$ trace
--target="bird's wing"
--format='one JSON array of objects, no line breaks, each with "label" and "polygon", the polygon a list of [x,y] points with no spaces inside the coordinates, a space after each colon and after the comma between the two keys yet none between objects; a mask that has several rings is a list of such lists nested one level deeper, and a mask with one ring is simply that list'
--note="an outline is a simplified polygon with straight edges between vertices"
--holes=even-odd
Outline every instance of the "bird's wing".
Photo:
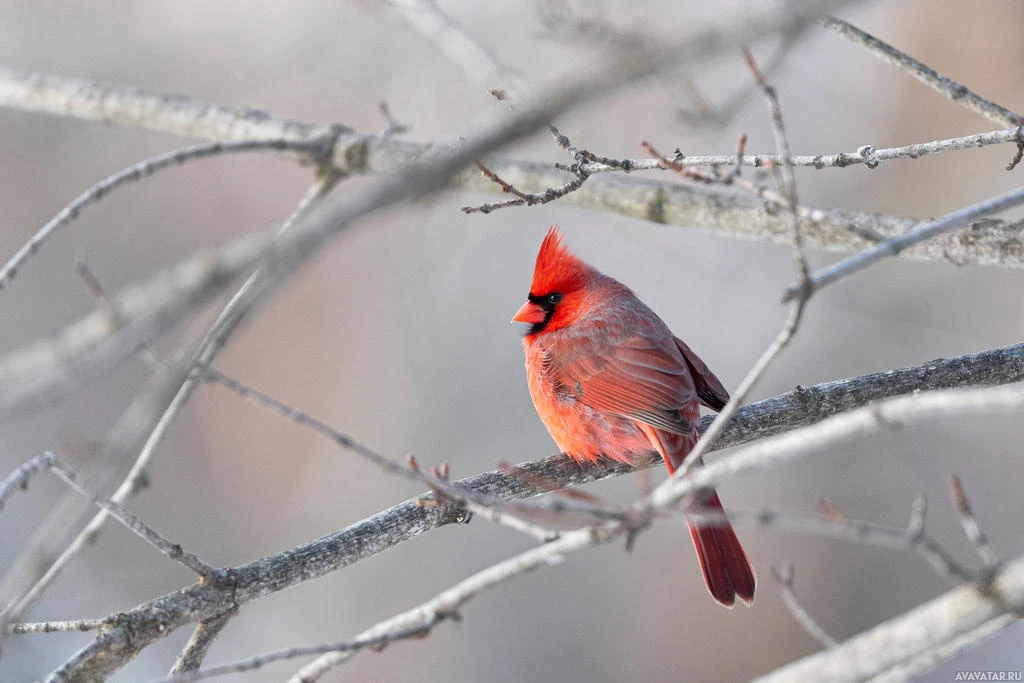
[{"label": "bird's wing", "polygon": [[663,341],[657,338],[662,335],[634,332],[623,339],[613,342],[590,339],[574,339],[571,350],[557,354],[560,361],[557,368],[558,381],[581,402],[598,411],[621,415],[675,434],[691,434],[695,426],[682,414],[682,409],[698,398],[690,368],[680,351],[671,345],[671,335]]},{"label": "bird's wing", "polygon": [[728,401],[730,396],[720,381],[702,360],[679,338],[675,337],[674,342],[682,354],[691,371],[691,375],[694,381],[697,395],[701,403],[707,407],[716,411],[720,411]]}]

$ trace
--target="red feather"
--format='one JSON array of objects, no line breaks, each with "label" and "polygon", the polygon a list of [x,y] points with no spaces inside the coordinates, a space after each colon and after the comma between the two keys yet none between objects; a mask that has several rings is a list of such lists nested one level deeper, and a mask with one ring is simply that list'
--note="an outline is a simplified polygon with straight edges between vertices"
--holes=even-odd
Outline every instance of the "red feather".
[{"label": "red feather", "polygon": [[[515,318],[533,325],[524,340],[528,386],[538,414],[560,449],[580,463],[604,457],[631,463],[637,455],[655,450],[661,455],[670,473],[677,469],[696,442],[701,403],[718,411],[729,399],[727,391],[703,361],[668,329],[664,322],[626,287],[572,255],[555,227],[549,229],[537,258],[529,299]],[[756,582],[754,572],[730,524],[690,522],[690,530],[707,586],[716,601],[731,606],[737,596],[749,604],[753,598]],[[719,496],[713,492],[704,502],[690,507],[689,512],[721,511]]]}]

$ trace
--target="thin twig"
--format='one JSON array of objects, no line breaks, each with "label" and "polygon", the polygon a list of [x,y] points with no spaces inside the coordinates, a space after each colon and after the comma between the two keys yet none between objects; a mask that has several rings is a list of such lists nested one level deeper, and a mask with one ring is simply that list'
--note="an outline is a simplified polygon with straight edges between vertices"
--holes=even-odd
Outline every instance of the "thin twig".
[{"label": "thin twig", "polygon": [[[416,635],[424,635],[442,620],[459,617],[459,609],[467,602],[487,589],[544,566],[561,563],[564,554],[609,542],[618,536],[622,531],[618,526],[604,526],[568,532],[556,541],[532,549],[480,571],[426,602],[420,605],[377,624],[357,636],[355,640],[376,638],[403,629],[421,629]],[[351,658],[358,650],[327,653],[302,669],[289,679],[289,683],[312,683],[324,675],[327,671]]]},{"label": "thin twig", "polygon": [[169,558],[183,565],[195,573],[208,583],[215,583],[223,580],[224,572],[204,562],[192,553],[186,551],[178,544],[171,542],[122,506],[110,499],[90,492],[80,481],[77,474],[51,454],[49,468],[70,487],[81,495],[91,500],[99,507],[137,535]]},{"label": "thin twig", "polygon": [[[115,306],[106,293],[101,281],[89,267],[83,256],[79,256],[76,260],[75,267],[75,273],[82,279],[96,303],[97,307],[109,320],[112,327],[121,328],[125,322]],[[137,350],[141,358],[153,369],[164,370],[170,368],[169,364],[158,356],[147,343],[141,343]]]},{"label": "thin twig", "polygon": [[826,648],[834,647],[837,642],[810,614],[801,602],[795,592],[794,581],[795,570],[792,563],[787,562],[781,571],[774,567],[770,568],[771,574],[780,587],[780,594],[785,605],[799,625],[813,638]]},{"label": "thin twig", "polygon": [[256,670],[275,662],[297,658],[330,653],[340,653],[353,654],[364,649],[381,650],[394,642],[412,638],[421,638],[428,634],[433,624],[431,626],[419,625],[396,629],[390,632],[371,637],[357,638],[347,641],[317,645],[281,649],[253,657],[204,669],[193,669],[185,671],[172,671],[168,676],[152,683],[183,683]]},{"label": "thin twig", "polygon": [[1024,125],[1017,127],[1016,138],[1017,151],[1006,167],[1006,171],[1013,171],[1024,159]]},{"label": "thin twig", "polygon": [[488,203],[477,206],[461,206],[462,213],[471,214],[476,212],[487,214],[495,210],[515,206],[532,206],[551,202],[579,189],[587,179],[587,174],[577,173],[573,179],[559,186],[550,188],[538,193],[524,193],[519,190],[482,164],[477,161],[477,165],[482,175],[501,187],[503,192],[512,194],[517,198],[503,201]]},{"label": "thin twig", "polygon": [[[768,104],[774,138],[782,163],[776,166],[780,188],[785,199],[791,239],[791,250],[800,288],[799,295],[792,305],[783,327],[742,381],[710,427],[702,436],[672,478],[682,478],[695,466],[723,432],[732,418],[771,363],[788,345],[798,330],[806,304],[812,293],[808,283],[808,269],[803,249],[803,239],[798,208],[799,204],[789,145],[785,131],[781,108],[775,88],[766,82],[749,50],[744,50],[744,55],[755,81],[762,89]],[[658,488],[669,486],[670,482],[666,482]]]},{"label": "thin twig", "polygon": [[83,620],[15,623],[8,625],[8,632],[12,634],[40,634],[62,632],[87,632],[101,629],[110,625],[109,619],[81,619]]},{"label": "thin twig", "polygon": [[[432,475],[421,471],[415,457],[408,456],[408,467],[372,449],[309,414],[242,383],[218,370],[207,366],[196,370],[204,374],[204,379],[221,384],[243,397],[251,399],[277,412],[298,424],[311,429],[344,448],[353,451],[387,472],[415,482],[425,484],[434,492],[438,502],[445,501],[465,506],[474,514],[478,514],[491,521],[532,536],[542,542],[548,542],[558,537],[558,533],[535,524],[523,518],[524,514],[546,514],[548,510],[520,503],[514,503],[476,491],[467,490],[449,482],[446,476]],[[607,518],[613,511],[601,508]],[[586,512],[591,512],[597,506],[586,506]]]},{"label": "thin twig", "polygon": [[311,153],[318,148],[320,141],[293,141],[282,139],[267,140],[247,140],[231,142],[213,142],[188,147],[159,155],[133,165],[114,174],[94,185],[71,202],[46,224],[0,268],[0,291],[13,280],[24,263],[38,252],[43,243],[57,231],[66,226],[78,217],[84,209],[98,202],[117,188],[149,177],[162,170],[174,167],[190,161],[215,157],[225,154],[258,151],[287,151]]},{"label": "thin twig", "polygon": [[955,474],[951,474],[949,478],[950,494],[965,534],[967,538],[983,562],[987,572],[993,573],[998,569],[1002,562],[1000,557],[992,547],[983,529],[977,521],[965,492],[961,479]]},{"label": "thin twig", "polygon": [[[878,148],[869,144],[863,145],[853,152],[840,152],[831,154],[797,155],[789,157],[793,166],[820,170],[828,168],[844,168],[861,165],[874,169],[883,162],[897,160],[912,160],[925,156],[1003,144],[1018,144],[1017,127],[953,138],[943,139],[888,148]],[[618,171],[665,170],[658,160],[650,158],[624,159],[593,158],[581,169],[593,175]],[[685,155],[674,158],[678,165],[686,167],[724,167],[737,164],[735,155],[720,154],[716,155]],[[743,167],[770,168],[782,164],[785,158],[777,154],[745,154],[737,161]]]},{"label": "thin twig", "polygon": [[1024,124],[1024,118],[1008,109],[983,98],[965,86],[941,75],[933,69],[901,51],[843,20],[833,16],[827,16],[818,20],[821,25],[834,31],[840,35],[865,48],[877,57],[907,73],[949,99],[978,113],[992,121],[1008,127],[1016,127]]},{"label": "thin twig", "polygon": [[971,222],[984,216],[1024,204],[1024,186],[957,210],[937,219],[926,222],[904,234],[886,240],[872,247],[813,273],[807,282],[788,287],[782,301],[791,301],[799,296],[812,294],[827,286],[864,269],[888,257],[894,256],[913,245],[962,228]]},{"label": "thin twig", "polygon": [[31,459],[13,470],[0,484],[0,510],[1,512],[10,494],[17,489],[26,490],[31,478],[40,472],[50,467],[54,460],[53,454],[48,451]]},{"label": "thin twig", "polygon": [[383,139],[387,139],[394,136],[404,134],[410,131],[411,127],[406,124],[400,123],[391,113],[390,107],[386,101],[381,100],[378,105],[378,109],[381,115],[386,121],[386,126],[379,136]]}]

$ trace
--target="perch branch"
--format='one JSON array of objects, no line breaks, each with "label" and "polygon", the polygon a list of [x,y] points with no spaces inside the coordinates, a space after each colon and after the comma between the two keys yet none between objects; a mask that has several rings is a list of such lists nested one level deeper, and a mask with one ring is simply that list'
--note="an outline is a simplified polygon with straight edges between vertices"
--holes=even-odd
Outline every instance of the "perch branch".
[{"label": "perch branch", "polygon": [[[309,544],[229,570],[234,581],[231,590],[199,583],[149,602],[120,615],[114,615],[115,623],[132,626],[133,643],[118,645],[118,652],[107,652],[106,662],[116,661],[115,667],[152,641],[163,637],[182,625],[216,616],[231,608],[347,566],[436,527],[458,522],[461,514],[457,506],[423,507],[417,501],[433,497],[429,495],[404,503]],[[719,447],[732,446],[809,423],[879,398],[929,388],[1016,381],[1024,377],[1024,344],[974,355],[796,390],[741,409],[718,443]],[[566,456],[555,456],[519,466],[537,477],[569,486],[635,471],[622,463],[605,462],[581,468]],[[493,472],[457,482],[463,487],[509,498],[521,498],[547,492],[521,477]],[[720,471],[724,459],[694,473],[694,477]],[[648,468],[661,461],[655,455],[637,464]],[[709,485],[708,479],[694,480],[696,488]],[[705,429],[711,418],[702,421]]]}]

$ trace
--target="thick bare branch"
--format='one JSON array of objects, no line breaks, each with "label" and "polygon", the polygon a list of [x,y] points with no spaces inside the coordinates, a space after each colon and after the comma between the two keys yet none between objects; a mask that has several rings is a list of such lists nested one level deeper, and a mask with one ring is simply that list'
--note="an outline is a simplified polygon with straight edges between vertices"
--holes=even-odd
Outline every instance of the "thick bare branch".
[{"label": "thick bare branch", "polygon": [[712,487],[723,479],[738,474],[769,469],[817,451],[826,445],[834,446],[867,434],[879,432],[906,422],[957,416],[961,417],[982,414],[1024,410],[1024,387],[998,387],[985,389],[949,389],[890,399],[834,416],[815,424],[753,444],[730,456],[693,471],[685,478],[673,477],[651,494],[650,503],[656,508],[665,508],[700,490]]},{"label": "thick bare branch", "polygon": [[885,675],[891,676],[890,680],[908,680],[1010,625],[1024,609],[1024,558],[1017,558],[997,573],[989,585],[979,587],[971,584],[960,586],[937,598],[840,644],[835,647],[797,661],[758,679],[758,683],[781,683],[785,681],[828,680],[837,683],[868,680]]},{"label": "thick bare branch", "polygon": [[[310,141],[331,133],[330,128],[277,117],[264,111],[226,107],[160,91],[101,84],[85,80],[0,70],[0,106],[138,127],[180,135],[220,141],[266,139]],[[580,189],[560,199],[563,203],[667,224],[711,230],[729,236],[788,242],[787,228],[778,215],[756,199],[705,187],[694,188],[637,177],[593,177]],[[1024,244],[1018,230],[989,225],[965,235],[947,237],[902,251],[903,257],[985,265],[1024,266]],[[438,146],[359,134],[338,126],[330,160],[336,170],[345,173],[385,173],[403,169],[438,151]],[[902,234],[919,222],[915,219],[847,211],[816,211],[819,220],[804,229],[807,246],[850,252],[871,244],[847,229],[852,222],[886,237]],[[891,158],[914,158],[931,150],[966,149],[995,140],[1006,144],[1017,140],[1016,129],[958,139],[955,145],[929,143],[891,150],[875,150],[869,145],[861,148],[866,153],[793,157],[794,165],[845,166]],[[490,156],[484,160],[490,170],[518,188],[560,187],[573,176],[550,165]],[[452,179],[453,186],[488,193],[500,192],[500,188],[475,172],[464,172]],[[729,165],[736,163],[732,154],[713,157],[686,157],[682,164]],[[745,155],[741,163],[762,166],[771,158]],[[586,171],[596,174],[602,170],[592,163]],[[657,160],[644,160],[654,169]]]}]

